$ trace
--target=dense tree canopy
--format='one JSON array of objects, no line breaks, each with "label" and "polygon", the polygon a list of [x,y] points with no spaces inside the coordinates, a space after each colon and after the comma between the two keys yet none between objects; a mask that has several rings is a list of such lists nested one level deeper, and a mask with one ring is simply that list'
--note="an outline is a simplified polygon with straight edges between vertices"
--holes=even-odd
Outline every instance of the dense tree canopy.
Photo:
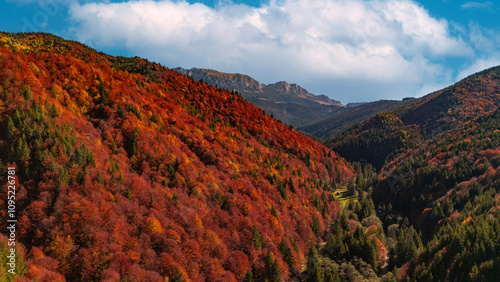
[{"label": "dense tree canopy", "polygon": [[[310,244],[322,240],[329,225],[335,220],[341,205],[331,197],[320,201],[320,210],[313,203],[333,182],[340,186],[355,174],[353,168],[329,149],[270,117],[235,93],[213,87],[139,58],[110,57],[79,44],[45,34],[0,34],[0,127],[0,169],[3,180],[7,166],[15,166],[17,171],[18,242],[24,246],[25,278],[84,281],[121,278],[137,281],[190,280],[242,280],[249,274],[255,279],[286,280],[299,274]],[[0,209],[4,219],[7,205],[3,200]],[[6,198],[6,189],[2,189],[0,196]],[[0,227],[5,230],[5,220]]]},{"label": "dense tree canopy", "polygon": [[[453,86],[422,98],[392,112],[380,114],[354,127],[327,144],[355,163],[349,163],[338,154],[276,120],[246,101],[237,93],[214,87],[140,58],[111,57],[80,44],[46,34],[0,34],[0,183],[6,187],[7,167],[16,167],[17,249],[18,273],[13,277],[6,273],[7,236],[0,235],[0,276],[8,281],[161,281],[298,281],[499,280],[500,152],[499,69],[495,68],[468,78]],[[7,218],[7,201],[0,204],[0,218]],[[7,189],[0,189],[0,197],[7,198]],[[0,229],[7,230],[3,220]]]}]

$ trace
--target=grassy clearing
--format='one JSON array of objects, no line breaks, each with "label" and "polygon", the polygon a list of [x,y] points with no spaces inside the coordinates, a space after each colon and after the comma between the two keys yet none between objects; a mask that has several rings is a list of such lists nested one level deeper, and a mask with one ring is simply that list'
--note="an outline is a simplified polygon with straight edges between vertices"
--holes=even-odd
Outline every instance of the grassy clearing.
[{"label": "grassy clearing", "polygon": [[353,194],[348,191],[347,187],[344,187],[337,189],[334,193],[335,198],[340,202],[342,209],[345,205],[345,204],[351,201],[357,202],[358,200]]}]

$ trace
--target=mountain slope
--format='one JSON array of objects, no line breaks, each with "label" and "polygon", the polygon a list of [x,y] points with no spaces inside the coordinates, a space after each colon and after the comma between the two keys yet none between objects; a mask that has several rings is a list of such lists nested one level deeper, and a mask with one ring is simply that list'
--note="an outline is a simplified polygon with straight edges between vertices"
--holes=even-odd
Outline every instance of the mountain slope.
[{"label": "mountain slope", "polygon": [[342,108],[343,106],[340,102],[333,100],[324,95],[315,95],[295,84],[290,84],[283,81],[268,85],[262,84],[248,76],[240,74],[229,74],[207,69],[194,68],[190,69],[176,68],[175,71],[192,77],[197,80],[201,80],[210,84],[232,91],[236,91],[249,101],[260,108],[287,124],[297,127],[305,126],[320,120],[328,118],[337,110]]},{"label": "mountain slope", "polygon": [[[500,278],[499,266],[500,242],[498,235],[500,228],[500,109],[492,113],[442,133],[397,156],[395,160],[384,166],[381,174],[383,178],[374,190],[374,201],[381,206],[381,216],[388,226],[397,222],[397,218],[406,217],[423,235],[424,240],[427,244],[405,269],[404,274],[419,281],[426,280],[455,280],[466,281],[470,280],[495,281]],[[395,257],[394,264],[401,267],[407,260]]]},{"label": "mountain slope", "polygon": [[[408,105],[376,116],[329,140],[328,144],[347,159],[368,161],[379,169],[379,180],[373,188],[373,199],[379,216],[387,228],[390,259],[388,267],[397,269],[403,279],[422,281],[495,281],[500,279],[499,266],[500,242],[497,235],[500,230],[500,164],[499,160],[500,154],[500,66],[473,75],[454,85],[421,98]],[[414,239],[416,235],[396,235],[395,230],[401,230],[402,226],[407,226],[419,233],[423,244]]]},{"label": "mountain slope", "polygon": [[[465,79],[452,86],[415,100],[405,106],[393,110],[383,115],[392,117],[388,123],[381,123],[382,117],[378,115],[366,121],[355,126],[339,135],[334,137],[327,141],[326,145],[337,151],[343,156],[352,161],[367,161],[379,168],[397,152],[411,147],[423,139],[472,121],[495,110],[500,103],[500,86],[499,81],[500,66],[476,74]],[[382,151],[378,149],[386,142],[393,148],[384,147]],[[371,153],[369,157],[364,156]]]},{"label": "mountain slope", "polygon": [[[0,159],[1,183],[7,183],[7,167],[15,167],[17,190],[16,200],[18,257],[27,266],[19,271],[25,278],[49,281],[99,281],[103,280],[168,281],[240,281],[251,276],[259,281],[279,277],[285,280],[299,277],[309,244],[321,240],[341,207],[334,198],[325,196],[330,186],[346,183],[355,173],[352,167],[332,151],[271,118],[236,94],[210,86],[139,58],[112,57],[95,51],[83,45],[46,34],[16,34],[0,33]],[[2,234],[0,241],[3,258],[7,239]],[[6,218],[7,203],[2,201],[0,212]],[[7,198],[7,189],[2,189],[0,197]],[[2,221],[0,228],[6,231],[6,222]]]},{"label": "mountain slope", "polygon": [[357,124],[367,120],[377,114],[380,113],[393,110],[402,106],[412,103],[415,99],[406,99],[402,101],[388,100],[381,100],[373,102],[360,104],[353,107],[346,107],[338,110],[333,113],[332,116],[326,119],[304,127],[298,128],[299,130],[316,137],[325,140],[329,139],[339,134],[349,128]]}]

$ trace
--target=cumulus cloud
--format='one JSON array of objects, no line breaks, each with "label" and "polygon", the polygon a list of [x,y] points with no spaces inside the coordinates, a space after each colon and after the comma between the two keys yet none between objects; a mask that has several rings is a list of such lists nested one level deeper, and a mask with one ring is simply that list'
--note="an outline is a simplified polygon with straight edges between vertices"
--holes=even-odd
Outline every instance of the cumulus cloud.
[{"label": "cumulus cloud", "polygon": [[435,85],[451,82],[451,72],[435,62],[442,58],[473,55],[473,50],[462,39],[451,34],[447,21],[433,18],[421,5],[409,0],[272,0],[258,7],[225,2],[215,8],[208,7],[202,4],[190,4],[184,1],[161,0],[157,1],[133,1],[118,3],[74,3],[70,8],[70,16],[74,24],[72,31],[76,39],[101,48],[112,48],[122,46],[138,55],[160,62],[168,66],[197,67],[213,68],[221,71],[245,73],[265,83],[283,80],[298,83],[314,93],[323,94],[345,101],[403,97],[420,94],[425,85]]}]

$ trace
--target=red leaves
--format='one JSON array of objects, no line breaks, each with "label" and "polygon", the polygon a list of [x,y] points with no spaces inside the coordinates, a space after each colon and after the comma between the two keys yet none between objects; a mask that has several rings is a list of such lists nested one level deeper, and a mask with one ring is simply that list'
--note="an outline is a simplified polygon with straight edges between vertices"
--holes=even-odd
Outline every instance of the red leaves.
[{"label": "red leaves", "polygon": [[[56,51],[43,47],[29,54],[21,52],[16,54],[0,46],[0,82],[10,95],[3,106],[7,109],[19,108],[23,115],[32,102],[56,106],[58,117],[46,114],[41,140],[35,140],[33,133],[25,134],[34,159],[41,161],[39,179],[26,183],[27,197],[20,222],[20,238],[35,252],[39,246],[47,247],[45,258],[31,264],[30,272],[57,278],[54,271],[60,271],[69,280],[155,279],[162,277],[201,280],[241,281],[249,269],[263,266],[263,249],[272,249],[278,261],[282,260],[276,246],[285,237],[298,242],[297,264],[301,263],[306,245],[317,239],[309,224],[315,215],[320,226],[327,223],[309,203],[312,197],[310,190],[320,188],[318,179],[343,179],[353,174],[352,169],[321,145],[271,118],[236,94],[194,81],[175,72],[137,58],[114,58],[93,52],[72,41]],[[253,226],[257,224],[262,235],[262,248],[256,249],[252,237]],[[19,92],[22,83],[31,86],[33,101],[27,103]],[[93,162],[81,162],[77,150],[85,143],[85,153],[92,156]],[[292,183],[283,186],[289,195],[285,201],[276,189],[278,183]],[[43,157],[35,149],[38,143],[47,156]],[[273,174],[275,184],[264,178]],[[24,134],[17,125],[15,136]],[[335,165],[327,169],[327,162]],[[32,35],[25,35],[28,42]]]},{"label": "red leaves", "polygon": [[242,281],[250,267],[250,265],[248,257],[242,252],[237,250],[232,252],[231,251],[230,257],[232,258],[227,261],[227,269],[233,273],[238,281]]}]

